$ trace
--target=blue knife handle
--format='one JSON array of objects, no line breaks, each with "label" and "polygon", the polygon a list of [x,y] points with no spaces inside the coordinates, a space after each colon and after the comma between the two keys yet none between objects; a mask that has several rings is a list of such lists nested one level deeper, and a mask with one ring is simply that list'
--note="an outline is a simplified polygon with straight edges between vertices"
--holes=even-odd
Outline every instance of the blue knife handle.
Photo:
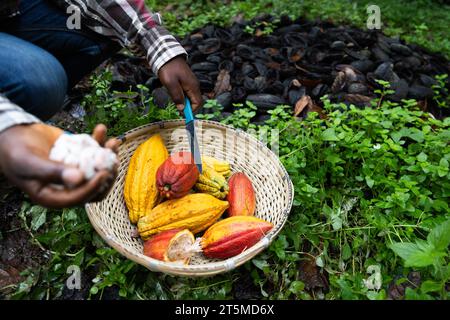
[{"label": "blue knife handle", "polygon": [[185,98],[185,105],[184,112],[185,118],[186,123],[190,123],[189,122],[194,120],[194,116],[192,110],[190,100],[187,98]]}]

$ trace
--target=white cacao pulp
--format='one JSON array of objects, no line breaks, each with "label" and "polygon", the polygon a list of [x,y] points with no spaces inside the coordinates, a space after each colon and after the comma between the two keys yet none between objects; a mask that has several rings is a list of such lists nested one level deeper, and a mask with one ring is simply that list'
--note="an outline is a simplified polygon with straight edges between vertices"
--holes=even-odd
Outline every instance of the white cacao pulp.
[{"label": "white cacao pulp", "polygon": [[54,161],[63,162],[64,164],[73,166],[80,169],[84,174],[85,178],[89,180],[94,176],[97,171],[103,170],[107,170],[111,171],[118,160],[116,154],[109,149],[101,147],[96,140],[87,134],[72,134],[64,133],[57,139],[50,152],[49,158]]}]

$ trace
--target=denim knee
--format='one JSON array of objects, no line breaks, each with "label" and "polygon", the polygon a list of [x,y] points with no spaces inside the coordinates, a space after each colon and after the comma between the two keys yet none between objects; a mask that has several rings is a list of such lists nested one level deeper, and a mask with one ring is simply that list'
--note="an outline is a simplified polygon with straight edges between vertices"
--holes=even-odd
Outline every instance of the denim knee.
[{"label": "denim knee", "polygon": [[[67,90],[67,77],[65,71],[56,59],[51,64],[55,62],[50,71],[49,69],[43,77],[40,72],[32,73],[22,78],[23,87],[22,85],[24,98],[28,101],[23,103],[29,107],[25,107],[29,112],[34,114],[43,120],[47,120],[60,110],[63,106],[63,105]],[[47,60],[47,65],[50,63]]]},{"label": "denim knee", "polygon": [[29,112],[37,116],[42,120],[47,120],[60,110],[63,105],[67,90],[67,76],[61,64],[54,58],[45,57],[45,61],[34,61],[26,73],[17,75],[17,88],[20,92],[19,94],[21,102],[18,104]]},{"label": "denim knee", "polygon": [[0,92],[28,112],[38,117],[43,120],[47,120],[62,108],[67,89],[67,75],[61,63],[52,55],[46,51],[22,40],[0,34],[0,48],[8,44],[10,50],[0,50],[0,74],[2,74],[0,81]]}]

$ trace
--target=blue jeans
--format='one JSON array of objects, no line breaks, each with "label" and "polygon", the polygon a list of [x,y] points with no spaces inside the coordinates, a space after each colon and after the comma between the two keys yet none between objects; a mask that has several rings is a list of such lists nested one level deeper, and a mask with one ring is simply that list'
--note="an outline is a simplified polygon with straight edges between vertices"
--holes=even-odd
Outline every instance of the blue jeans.
[{"label": "blue jeans", "polygon": [[18,17],[9,20],[0,27],[0,93],[27,111],[44,120],[48,119],[62,107],[67,90],[71,88],[82,78],[119,49],[118,45],[107,38],[88,30],[71,30],[66,27],[67,14],[43,0],[21,0],[20,9],[22,14]]}]

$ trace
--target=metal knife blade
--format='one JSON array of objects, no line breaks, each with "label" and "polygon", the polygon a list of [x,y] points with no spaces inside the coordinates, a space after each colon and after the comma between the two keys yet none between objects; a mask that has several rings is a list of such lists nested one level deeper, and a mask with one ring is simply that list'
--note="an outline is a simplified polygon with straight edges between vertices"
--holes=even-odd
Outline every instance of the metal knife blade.
[{"label": "metal knife blade", "polygon": [[195,130],[195,118],[192,111],[190,100],[186,97],[185,102],[184,115],[186,120],[186,128],[188,136],[191,152],[193,154],[194,160],[200,174],[202,173],[202,164],[199,147],[197,138]]}]

